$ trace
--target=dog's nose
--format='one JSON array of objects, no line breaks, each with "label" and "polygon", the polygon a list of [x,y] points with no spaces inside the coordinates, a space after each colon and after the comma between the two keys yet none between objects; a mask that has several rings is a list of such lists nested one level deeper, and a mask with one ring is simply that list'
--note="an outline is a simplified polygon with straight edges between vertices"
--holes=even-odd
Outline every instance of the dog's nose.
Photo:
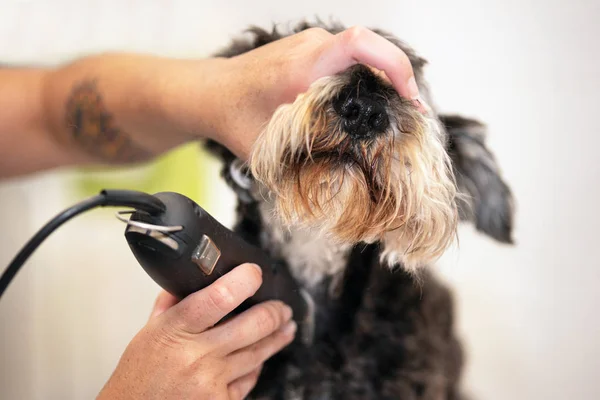
[{"label": "dog's nose", "polygon": [[351,136],[355,138],[369,138],[386,130],[389,125],[389,121],[386,110],[382,101],[366,96],[351,96],[347,97],[342,97],[338,98],[334,105],[334,109],[341,119],[345,131]]}]

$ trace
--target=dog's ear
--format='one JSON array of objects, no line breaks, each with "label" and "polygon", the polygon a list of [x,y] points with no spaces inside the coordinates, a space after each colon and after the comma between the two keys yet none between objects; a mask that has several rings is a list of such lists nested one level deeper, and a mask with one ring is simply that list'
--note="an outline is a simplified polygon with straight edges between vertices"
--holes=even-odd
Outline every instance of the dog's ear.
[{"label": "dog's ear", "polygon": [[513,244],[513,236],[514,200],[511,190],[501,176],[500,169],[493,155],[486,146],[486,129],[484,125],[477,121],[454,115],[442,115],[440,119],[448,134],[448,152],[452,160],[453,168],[456,178],[458,189],[467,198],[457,200],[461,219],[474,222],[476,229],[500,242]]}]

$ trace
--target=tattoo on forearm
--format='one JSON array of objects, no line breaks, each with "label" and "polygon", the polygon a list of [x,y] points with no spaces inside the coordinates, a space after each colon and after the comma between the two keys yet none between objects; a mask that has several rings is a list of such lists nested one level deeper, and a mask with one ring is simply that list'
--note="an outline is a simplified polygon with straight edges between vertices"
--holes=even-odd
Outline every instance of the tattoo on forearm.
[{"label": "tattoo on forearm", "polygon": [[87,153],[104,161],[115,162],[132,162],[146,160],[150,157],[149,153],[135,144],[128,135],[116,126],[112,115],[106,109],[95,81],[86,81],[74,87],[66,106],[66,122],[73,139]]}]

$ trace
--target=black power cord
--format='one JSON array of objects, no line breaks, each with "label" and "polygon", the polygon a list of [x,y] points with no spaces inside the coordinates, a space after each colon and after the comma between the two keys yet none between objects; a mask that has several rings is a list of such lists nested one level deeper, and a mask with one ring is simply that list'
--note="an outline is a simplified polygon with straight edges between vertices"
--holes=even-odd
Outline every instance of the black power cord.
[{"label": "black power cord", "polygon": [[80,202],[65,210],[56,216],[51,220],[36,233],[14,258],[2,275],[0,279],[0,298],[12,280],[25,262],[37,248],[53,231],[66,222],[79,214],[98,207],[116,206],[121,207],[129,207],[152,214],[156,214],[164,212],[166,208],[164,204],[160,200],[153,196],[142,192],[123,190],[104,190],[99,194]]}]

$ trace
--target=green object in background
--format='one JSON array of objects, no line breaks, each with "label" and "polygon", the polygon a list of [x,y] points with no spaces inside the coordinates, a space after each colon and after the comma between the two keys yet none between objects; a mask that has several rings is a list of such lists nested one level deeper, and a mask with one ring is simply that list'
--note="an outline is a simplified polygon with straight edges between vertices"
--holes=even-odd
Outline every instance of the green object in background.
[{"label": "green object in background", "polygon": [[204,186],[207,178],[202,164],[210,162],[197,142],[179,147],[149,163],[143,166],[96,169],[82,169],[76,174],[73,187],[74,195],[78,198],[92,196],[104,189],[119,189],[136,190],[148,193],[153,193],[165,191],[171,191],[180,193],[200,204],[206,203]]}]

